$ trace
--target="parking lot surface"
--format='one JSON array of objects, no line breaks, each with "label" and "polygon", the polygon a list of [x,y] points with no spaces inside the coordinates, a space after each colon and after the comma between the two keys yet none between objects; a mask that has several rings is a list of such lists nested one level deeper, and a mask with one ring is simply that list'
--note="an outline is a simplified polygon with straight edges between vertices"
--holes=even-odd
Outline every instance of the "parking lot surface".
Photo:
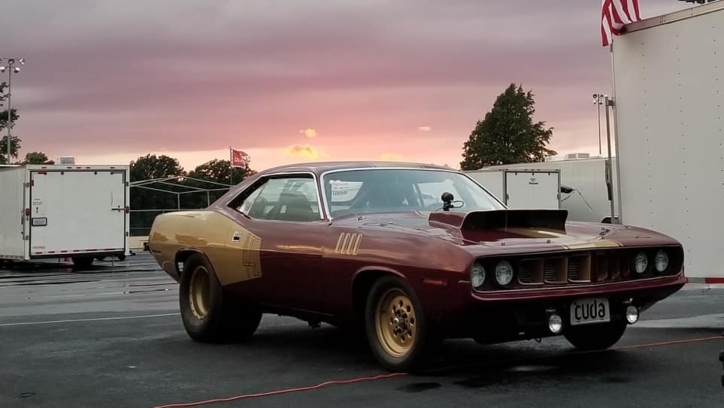
[{"label": "parking lot surface", "polygon": [[267,407],[294,406],[298,408],[330,406],[361,407],[433,407],[464,406],[517,407],[721,407],[724,399],[720,377],[724,372],[717,356],[724,347],[724,290],[684,290],[645,313],[638,324],[630,328],[614,350],[592,353],[575,353],[563,338],[482,347],[471,341],[447,341],[428,372],[418,375],[391,375],[377,365],[362,342],[352,340],[336,329],[325,325],[316,330],[295,319],[266,315],[250,344],[208,345],[192,342],[184,332],[178,312],[177,285],[157,268],[148,254],[140,254],[119,262],[98,262],[95,268],[81,272],[52,263],[0,271],[0,407]]}]

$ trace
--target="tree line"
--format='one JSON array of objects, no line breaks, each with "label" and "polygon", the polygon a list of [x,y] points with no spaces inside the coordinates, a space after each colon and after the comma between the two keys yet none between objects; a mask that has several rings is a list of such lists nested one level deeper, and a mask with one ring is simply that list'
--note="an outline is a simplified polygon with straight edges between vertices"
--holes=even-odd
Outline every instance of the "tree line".
[{"label": "tree line", "polygon": [[[231,169],[229,160],[211,160],[187,171],[181,167],[177,159],[164,155],[148,154],[130,162],[131,200],[131,226],[133,235],[144,235],[157,214],[167,210],[204,208],[225,193],[230,185],[238,183],[256,172],[248,167]],[[489,166],[516,163],[542,162],[548,157],[558,153],[546,147],[552,139],[553,128],[546,128],[544,121],[534,121],[535,105],[532,91],[524,91],[521,85],[511,83],[495,100],[491,109],[476,124],[463,145],[463,159],[460,163],[460,170],[475,170]],[[43,152],[34,151],[26,154],[22,160],[17,160],[22,141],[16,134],[10,139],[11,157],[15,159],[14,164],[54,164]],[[8,111],[0,111],[0,132],[6,133],[0,142],[0,164],[6,164]],[[0,83],[0,105],[7,99],[7,83]],[[12,125],[19,119],[16,108],[10,111]],[[152,183],[145,183],[149,180],[156,180]]]}]

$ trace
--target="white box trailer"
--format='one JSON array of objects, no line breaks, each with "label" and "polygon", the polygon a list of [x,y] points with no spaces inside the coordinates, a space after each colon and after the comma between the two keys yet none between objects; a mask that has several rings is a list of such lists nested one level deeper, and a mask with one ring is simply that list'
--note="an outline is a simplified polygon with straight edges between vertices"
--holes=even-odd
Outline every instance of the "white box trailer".
[{"label": "white box trailer", "polygon": [[467,175],[480,184],[496,197],[510,208],[519,208],[560,209],[560,174],[558,170],[509,169],[492,170],[486,169],[479,170],[465,171]]},{"label": "white box trailer", "polygon": [[[611,196],[614,196],[616,183],[615,158],[612,159],[613,177],[610,181],[607,176],[608,159],[601,157],[592,157],[577,153],[570,156],[583,158],[565,158],[561,160],[556,159],[543,162],[509,164],[486,167],[486,169],[517,169],[556,170],[560,172],[561,195],[560,208],[569,212],[568,220],[575,221],[606,223],[611,223]],[[617,205],[618,201],[614,200],[614,220],[618,215]]]},{"label": "white box trailer", "polygon": [[724,283],[724,266],[719,257],[724,251],[724,242],[718,234],[724,229],[724,86],[724,1],[717,1],[630,24],[625,27],[625,34],[614,37],[611,49],[612,55],[614,120],[618,151],[620,216],[623,223],[650,228],[667,234],[681,241],[685,247],[687,275],[692,282]]},{"label": "white box trailer", "polygon": [[125,257],[128,252],[129,222],[129,165],[107,166],[24,165],[23,166],[0,166],[0,252],[0,260],[27,261],[37,259],[69,257],[79,266],[89,266],[96,257],[114,256]]}]

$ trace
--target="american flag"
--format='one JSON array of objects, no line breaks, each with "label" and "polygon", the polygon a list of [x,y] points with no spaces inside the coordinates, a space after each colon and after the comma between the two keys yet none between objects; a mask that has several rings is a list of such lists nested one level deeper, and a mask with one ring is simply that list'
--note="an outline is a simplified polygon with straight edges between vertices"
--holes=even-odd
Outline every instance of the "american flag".
[{"label": "american flag", "polygon": [[624,25],[632,22],[641,20],[638,2],[638,0],[602,0],[601,17],[601,28],[602,42],[603,46],[608,46],[612,41],[612,35],[619,35]]}]

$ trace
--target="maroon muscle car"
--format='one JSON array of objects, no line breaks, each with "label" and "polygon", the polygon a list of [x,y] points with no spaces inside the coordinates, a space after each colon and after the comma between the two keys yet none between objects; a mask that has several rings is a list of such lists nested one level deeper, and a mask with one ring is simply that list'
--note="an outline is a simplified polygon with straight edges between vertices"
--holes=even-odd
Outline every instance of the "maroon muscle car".
[{"label": "maroon muscle car", "polygon": [[243,181],[206,209],[162,214],[155,219],[147,245],[162,269],[179,283],[182,321],[190,337],[198,341],[213,342],[247,338],[255,332],[264,313],[294,316],[315,326],[321,323],[363,329],[376,359],[390,371],[409,371],[425,362],[425,355],[444,338],[471,338],[483,344],[562,335],[577,349],[607,349],[620,339],[628,325],[636,322],[641,312],[682,288],[688,279],[683,274],[684,250],[675,239],[649,230],[620,225],[567,222],[566,210],[509,209],[464,173],[443,166],[381,162],[330,162],[281,166],[265,170]]}]

